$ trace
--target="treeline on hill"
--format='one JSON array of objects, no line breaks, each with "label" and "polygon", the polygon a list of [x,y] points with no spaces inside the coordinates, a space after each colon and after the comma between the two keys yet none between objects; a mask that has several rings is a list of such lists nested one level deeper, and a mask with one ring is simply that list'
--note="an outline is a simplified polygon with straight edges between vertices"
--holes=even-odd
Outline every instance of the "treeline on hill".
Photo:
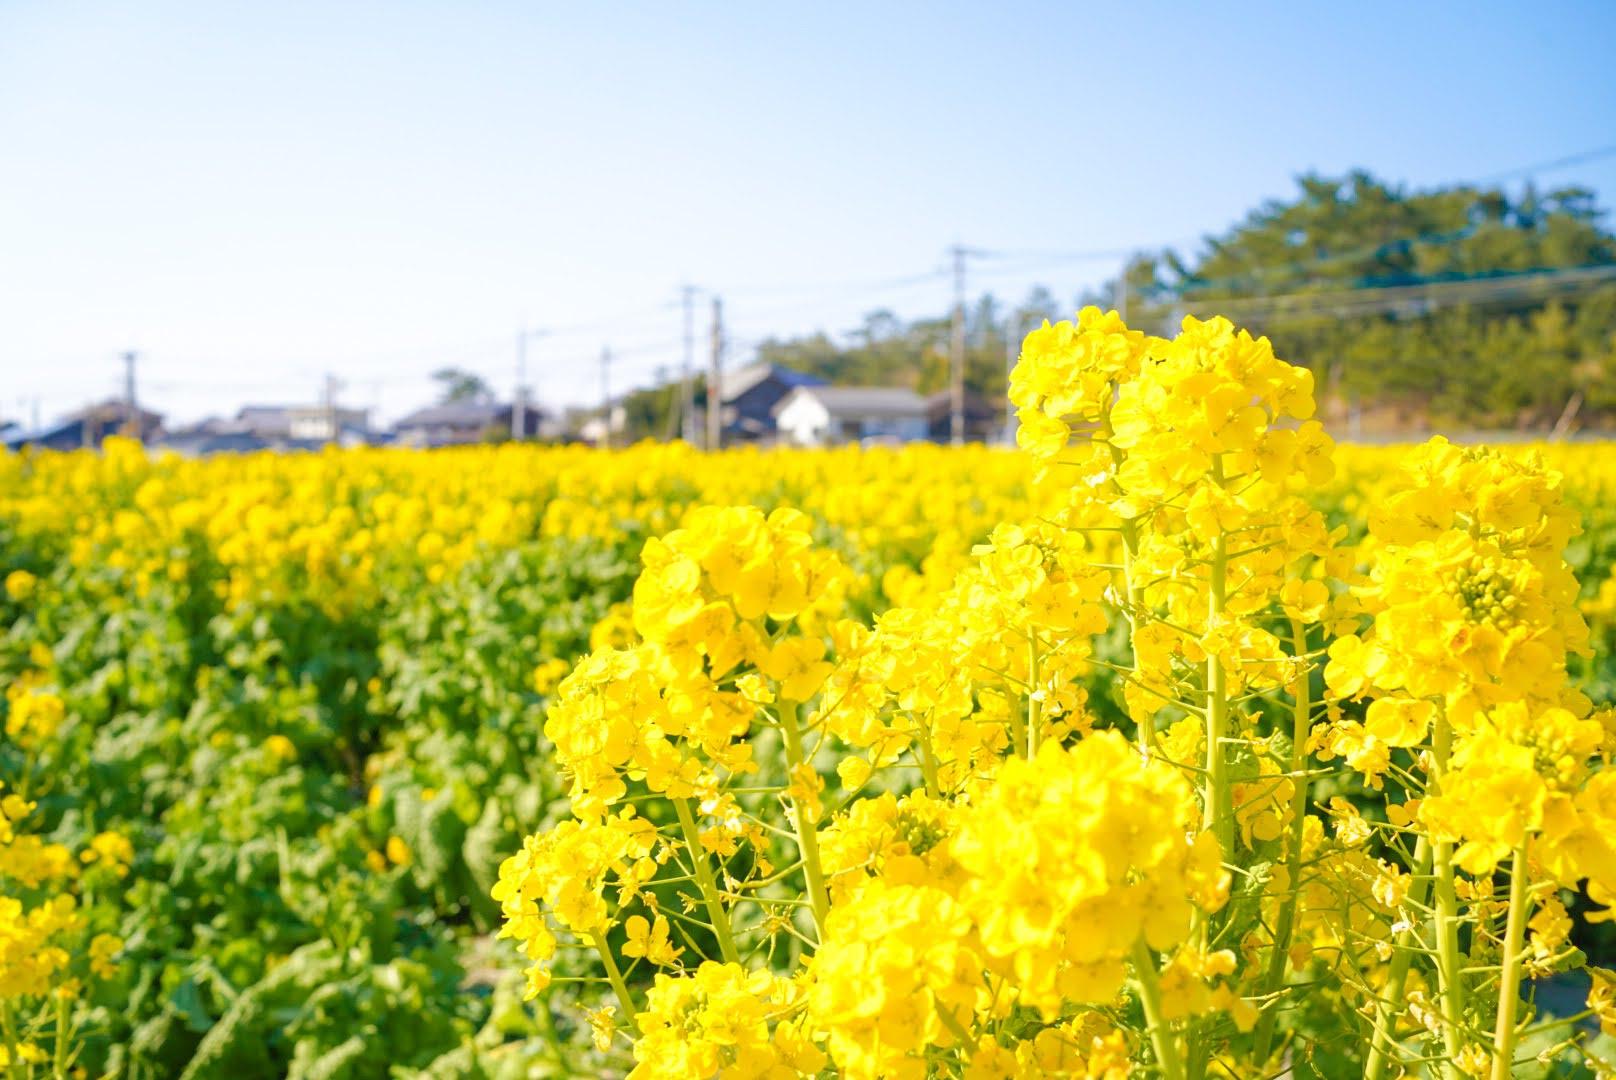
[{"label": "treeline on hill", "polygon": [[[1616,241],[1592,192],[1580,187],[1518,193],[1465,185],[1414,193],[1359,171],[1342,178],[1302,176],[1296,198],[1267,202],[1193,256],[1169,250],[1143,253],[1126,268],[1129,322],[1161,332],[1185,313],[1224,314],[1278,342],[1282,356],[1316,371],[1322,407],[1369,430],[1407,431],[1425,427],[1535,430],[1616,427]],[[757,349],[757,360],[785,365],[845,385],[903,385],[927,394],[948,385],[949,313],[910,321],[878,309],[852,333],[766,340]],[[984,294],[968,310],[967,387],[993,399],[1005,393],[1007,328],[1071,316],[1071,307],[1042,286],[1017,305]],[[663,387],[638,393],[628,401],[629,424],[636,435],[661,437],[668,432],[678,390]],[[1074,302],[1119,306],[1125,292],[1113,281]]]}]

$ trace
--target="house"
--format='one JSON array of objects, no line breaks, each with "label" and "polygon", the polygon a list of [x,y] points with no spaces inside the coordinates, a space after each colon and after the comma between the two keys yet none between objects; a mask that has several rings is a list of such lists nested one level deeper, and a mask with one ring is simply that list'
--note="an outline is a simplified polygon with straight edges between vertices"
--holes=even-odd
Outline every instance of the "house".
[{"label": "house", "polygon": [[5,446],[14,449],[29,446],[57,450],[66,450],[101,446],[106,437],[113,435],[132,435],[147,443],[155,442],[162,433],[163,418],[161,414],[137,407],[134,432],[129,430],[129,415],[126,403],[118,399],[110,399],[69,414],[53,424],[34,431],[22,431],[6,435]]},{"label": "house", "polygon": [[[494,402],[462,401],[440,404],[417,410],[398,421],[395,426],[396,442],[402,446],[431,447],[466,444],[508,439],[512,429],[512,405]],[[524,406],[524,428],[527,433],[543,438],[553,437],[556,426],[548,412],[536,406]]]},{"label": "house", "polygon": [[627,429],[627,411],[621,402],[614,402],[608,412],[603,414],[598,411],[577,425],[578,438],[584,442],[597,447],[613,444],[622,445],[622,434]]},{"label": "house", "polygon": [[246,433],[271,442],[286,440],[348,441],[342,436],[369,432],[368,410],[318,405],[248,405],[239,410],[233,427],[219,426],[217,433]]},{"label": "house", "polygon": [[774,419],[782,441],[804,446],[878,442],[903,442],[925,440],[928,430],[926,401],[913,391],[906,388],[799,386],[784,397],[774,409]]},{"label": "house", "polygon": [[272,441],[246,431],[209,431],[204,424],[169,434],[157,445],[161,449],[186,457],[200,457],[223,453],[247,453],[289,447],[285,441]]},{"label": "house", "polygon": [[[1004,440],[1007,424],[1007,416],[1004,400],[995,402],[978,393],[967,391],[964,403],[964,440],[970,442],[1000,442]],[[946,443],[952,441],[952,396],[950,391],[945,390],[926,397],[929,437],[932,441]]]},{"label": "house", "polygon": [[797,387],[824,386],[824,380],[777,364],[757,363],[720,374],[721,419],[725,443],[752,441],[771,441],[776,435],[774,408]]}]

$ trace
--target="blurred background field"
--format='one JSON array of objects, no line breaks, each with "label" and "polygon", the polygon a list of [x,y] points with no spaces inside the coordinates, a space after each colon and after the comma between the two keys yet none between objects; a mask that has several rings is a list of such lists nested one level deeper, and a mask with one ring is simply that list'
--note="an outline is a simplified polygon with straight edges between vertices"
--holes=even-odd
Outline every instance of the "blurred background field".
[{"label": "blurred background field", "polygon": [[[0,457],[0,560],[7,568],[0,664],[12,719],[38,714],[38,698],[60,699],[59,721],[47,728],[9,722],[0,764],[11,791],[23,783],[39,808],[25,826],[75,861],[108,834],[128,840],[123,856],[73,872],[96,927],[125,941],[114,973],[85,996],[86,1067],[134,1076],[313,1076],[587,1074],[598,1068],[562,981],[543,1003],[523,1007],[514,953],[491,939],[498,913],[487,893],[501,860],[530,832],[565,812],[564,785],[548,761],[541,731],[547,694],[589,642],[621,640],[640,544],[704,502],[801,507],[814,517],[816,534],[860,571],[854,609],[873,613],[943,587],[995,521],[1031,519],[1061,500],[1059,483],[1036,484],[1028,457],[994,448],[702,452],[649,445],[607,454],[583,448],[476,447],[425,454],[391,449],[160,459],[116,439],[104,451]],[[1518,448],[1553,462],[1586,526],[1570,550],[1596,649],[1574,672],[1596,702],[1616,701],[1616,458],[1606,444]],[[1341,448],[1339,475],[1316,492],[1317,503],[1356,532],[1402,448]],[[1115,707],[1104,669],[1094,670],[1096,708]],[[1611,956],[1611,943],[1596,935],[1582,947]]]}]

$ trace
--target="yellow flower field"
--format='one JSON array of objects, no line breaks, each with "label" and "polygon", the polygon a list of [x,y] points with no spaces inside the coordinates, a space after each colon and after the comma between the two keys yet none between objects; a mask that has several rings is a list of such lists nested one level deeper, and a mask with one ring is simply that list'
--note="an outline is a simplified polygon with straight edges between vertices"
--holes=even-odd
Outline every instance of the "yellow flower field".
[{"label": "yellow flower field", "polygon": [[114,441],[105,452],[0,456],[0,676],[6,687],[0,770],[0,1064],[11,1076],[668,1077],[1572,1076],[1616,1070],[1616,940],[1606,931],[1616,875],[1616,453],[1606,445],[1337,447],[1314,415],[1312,376],[1219,319],[1154,340],[1092,309],[1028,337],[1010,389],[1021,418],[1021,448],[699,452],[678,444],[606,452],[527,445],[176,459]]}]

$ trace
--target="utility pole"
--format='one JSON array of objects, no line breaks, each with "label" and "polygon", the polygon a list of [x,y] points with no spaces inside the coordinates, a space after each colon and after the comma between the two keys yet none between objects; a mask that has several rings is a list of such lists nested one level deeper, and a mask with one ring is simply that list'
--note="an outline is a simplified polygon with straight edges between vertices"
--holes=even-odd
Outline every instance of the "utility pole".
[{"label": "utility pole", "polygon": [[324,428],[328,441],[335,443],[338,439],[338,428],[336,396],[340,386],[339,380],[332,373],[326,373],[322,384],[321,403],[324,416]]},{"label": "utility pole", "polygon": [[1125,259],[1119,278],[1118,301],[1117,310],[1123,321],[1127,322],[1129,305],[1129,291],[1128,272],[1130,263],[1130,259]]},{"label": "utility pole", "polygon": [[124,399],[125,421],[125,433],[129,438],[141,439],[142,435],[137,404],[136,387],[136,366],[138,353],[133,350],[123,352],[122,356],[125,366],[125,388]]},{"label": "utility pole", "polygon": [[612,444],[612,409],[609,386],[609,367],[611,360],[610,346],[604,346],[600,356],[600,383],[601,389],[603,426],[602,445],[609,449]]},{"label": "utility pole", "polygon": [[951,444],[957,447],[963,445],[965,438],[965,358],[966,336],[965,316],[966,270],[965,260],[970,251],[957,243],[949,250],[952,256],[955,299],[952,322],[950,395],[951,403]]},{"label": "utility pole", "polygon": [[662,441],[670,442],[679,437],[681,432],[681,406],[668,365],[656,365],[653,373],[654,383],[658,390],[659,400],[666,400],[667,412],[662,431]]},{"label": "utility pole", "polygon": [[526,326],[522,326],[518,329],[516,356],[517,376],[513,399],[510,427],[512,440],[523,440],[526,435],[525,425],[526,415],[525,404],[526,382],[526,348],[528,333]]},{"label": "utility pole", "polygon": [[721,449],[722,397],[721,386],[723,342],[722,300],[714,295],[712,302],[712,316],[710,346],[710,360],[707,388],[706,426],[707,430],[706,447],[710,452]]},{"label": "utility pole", "polygon": [[1018,358],[1021,321],[1018,313],[1012,309],[1007,316],[1005,333],[1006,351],[1005,437],[1007,444],[1014,445],[1016,427],[1014,405],[1009,395],[1010,379]]},{"label": "utility pole", "polygon": [[686,442],[694,444],[696,436],[694,406],[694,300],[698,290],[693,285],[683,285],[681,291],[683,312],[684,348],[680,405],[681,435]]}]

